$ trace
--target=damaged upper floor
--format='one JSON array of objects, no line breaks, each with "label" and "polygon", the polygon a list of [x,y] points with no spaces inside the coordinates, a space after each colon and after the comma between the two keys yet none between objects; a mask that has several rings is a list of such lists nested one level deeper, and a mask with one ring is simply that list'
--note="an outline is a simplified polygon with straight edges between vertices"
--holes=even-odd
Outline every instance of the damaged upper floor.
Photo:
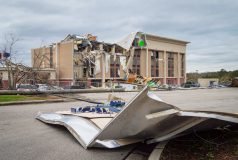
[{"label": "damaged upper floor", "polygon": [[146,77],[160,78],[163,82],[169,80],[168,78],[174,78],[174,81],[179,81],[175,79],[184,78],[186,70],[185,57],[186,47],[189,42],[154,35],[141,32],[133,32],[117,43],[107,43],[102,41],[98,41],[96,35],[88,34],[82,36],[76,35],[67,35],[62,41],[55,43],[49,46],[32,49],[32,63],[33,67],[44,68],[52,68],[56,69],[58,80],[69,80],[92,79],[102,79],[104,74],[106,79],[114,78],[123,79],[129,72]]}]

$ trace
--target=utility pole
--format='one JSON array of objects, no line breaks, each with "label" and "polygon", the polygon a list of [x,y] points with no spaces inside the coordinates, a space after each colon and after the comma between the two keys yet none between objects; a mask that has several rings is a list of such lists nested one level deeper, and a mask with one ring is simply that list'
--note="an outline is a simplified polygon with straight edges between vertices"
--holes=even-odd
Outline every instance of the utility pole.
[{"label": "utility pole", "polygon": [[102,64],[101,62],[102,66],[101,64],[102,68],[102,72],[101,70],[102,78],[102,88],[105,88],[105,73],[106,75],[105,70],[106,65],[105,62],[105,58],[106,58],[105,54],[103,50],[103,44],[100,44],[100,50],[102,54],[101,55],[102,59],[101,60]]}]

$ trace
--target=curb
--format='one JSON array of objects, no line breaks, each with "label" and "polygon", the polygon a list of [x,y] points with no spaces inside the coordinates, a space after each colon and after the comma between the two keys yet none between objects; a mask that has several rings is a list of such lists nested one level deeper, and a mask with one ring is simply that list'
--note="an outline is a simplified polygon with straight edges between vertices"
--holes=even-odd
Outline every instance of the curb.
[{"label": "curb", "polygon": [[24,95],[29,95],[46,94],[58,94],[75,93],[95,93],[112,92],[125,92],[125,90],[123,89],[68,89],[70,90],[66,90],[50,91],[25,91],[9,90],[0,90],[0,95],[13,95],[17,94]]},{"label": "curb", "polygon": [[160,143],[156,145],[156,146],[150,155],[148,159],[149,160],[160,160],[161,156],[162,153],[165,147],[168,142],[169,141],[165,141],[161,142],[158,142]]},{"label": "curb", "polygon": [[39,100],[25,101],[20,101],[8,102],[4,102],[0,103],[0,106],[15,105],[31,104],[46,103],[54,103],[63,102],[67,102],[63,99],[53,99],[51,100]]}]

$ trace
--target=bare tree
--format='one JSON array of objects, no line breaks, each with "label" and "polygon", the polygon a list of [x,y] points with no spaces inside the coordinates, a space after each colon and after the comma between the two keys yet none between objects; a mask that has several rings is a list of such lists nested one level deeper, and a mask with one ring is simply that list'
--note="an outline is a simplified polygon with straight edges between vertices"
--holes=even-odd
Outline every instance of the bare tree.
[{"label": "bare tree", "polygon": [[49,78],[49,74],[45,73],[41,73],[40,71],[42,64],[48,58],[42,50],[41,49],[38,55],[37,53],[34,57],[36,60],[33,61],[33,67],[30,67],[23,64],[21,60],[20,60],[16,50],[15,49],[17,44],[21,39],[16,36],[17,35],[11,34],[6,34],[4,38],[4,43],[2,47],[3,57],[0,61],[0,66],[6,68],[8,76],[8,89],[11,90],[15,90],[16,88],[16,84],[29,83],[33,83],[33,84],[41,82],[46,82]]},{"label": "bare tree", "polygon": [[23,64],[19,62],[17,62],[17,56],[16,58],[17,52],[13,49],[15,49],[16,44],[21,40],[13,34],[12,33],[10,34],[6,34],[4,38],[4,43],[2,47],[3,57],[0,62],[1,66],[6,68],[8,75],[8,86],[10,90],[16,89],[16,83],[18,80],[19,73],[21,72],[21,66],[23,66]]}]

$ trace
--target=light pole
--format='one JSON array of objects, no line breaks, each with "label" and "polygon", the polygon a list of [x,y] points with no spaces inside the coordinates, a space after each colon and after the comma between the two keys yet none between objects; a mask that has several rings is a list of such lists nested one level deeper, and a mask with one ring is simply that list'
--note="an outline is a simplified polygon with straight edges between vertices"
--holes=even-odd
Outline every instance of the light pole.
[{"label": "light pole", "polygon": [[196,82],[198,82],[199,74],[197,69],[196,72]]}]

